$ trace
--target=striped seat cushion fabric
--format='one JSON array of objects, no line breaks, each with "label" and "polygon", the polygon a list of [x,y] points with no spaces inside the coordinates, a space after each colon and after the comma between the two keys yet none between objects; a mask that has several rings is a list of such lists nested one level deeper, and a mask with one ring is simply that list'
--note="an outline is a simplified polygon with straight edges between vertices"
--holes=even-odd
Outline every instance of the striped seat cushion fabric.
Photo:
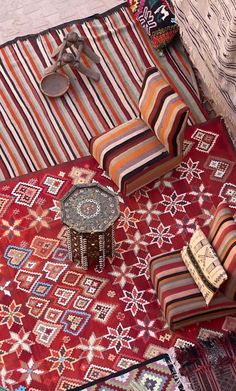
[{"label": "striped seat cushion fabric", "polygon": [[221,290],[229,299],[236,300],[236,223],[234,220],[232,212],[225,201],[222,201],[218,206],[216,210],[212,221],[210,225],[209,239],[219,258],[228,276],[228,280],[224,284],[221,289]]},{"label": "striped seat cushion fabric", "polygon": [[141,118],[144,120],[155,133],[157,137],[170,153],[175,155],[182,154],[183,138],[189,112],[188,108],[180,97],[166,81],[158,70],[154,67],[147,69],[144,78],[142,88],[139,100],[139,106]]},{"label": "striped seat cushion fabric", "polygon": [[208,306],[207,306],[201,293],[182,260],[180,250],[169,253],[163,254],[153,258],[150,262],[150,270],[151,280],[155,289],[165,318],[169,326],[173,330],[199,321],[210,320],[219,317],[236,313],[236,301],[228,300],[222,293],[217,293]]},{"label": "striped seat cushion fabric", "polygon": [[99,136],[92,138],[90,142],[90,152],[100,165],[108,174],[125,196],[132,193],[136,190],[149,183],[166,172],[177,166],[180,162],[180,157],[173,157],[160,142],[149,128],[146,123],[139,118],[129,121]]}]

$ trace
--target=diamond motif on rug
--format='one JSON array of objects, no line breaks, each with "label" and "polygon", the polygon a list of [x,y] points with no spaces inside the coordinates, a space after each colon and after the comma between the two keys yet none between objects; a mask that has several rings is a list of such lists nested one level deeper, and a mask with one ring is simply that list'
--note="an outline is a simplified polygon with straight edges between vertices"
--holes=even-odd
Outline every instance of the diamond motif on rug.
[{"label": "diamond motif on rug", "polygon": [[50,300],[48,300],[38,297],[30,297],[26,303],[26,305],[30,310],[28,311],[30,315],[36,318],[39,318],[44,312],[48,306],[50,302]]},{"label": "diamond motif on rug", "polygon": [[98,301],[92,306],[91,311],[95,313],[95,315],[94,319],[102,323],[107,324],[110,318],[116,307],[114,305],[102,303]]},{"label": "diamond motif on rug", "polygon": [[23,265],[28,259],[32,253],[32,250],[15,246],[10,246],[12,245],[8,246],[6,250],[5,249],[4,257],[8,260],[7,264],[11,267],[16,269],[20,269]]},{"label": "diamond motif on rug", "polygon": [[65,262],[68,257],[68,251],[67,249],[58,247],[54,252],[51,257],[53,257],[51,258],[57,261],[64,262]]},{"label": "diamond motif on rug", "polygon": [[66,310],[60,322],[64,325],[64,331],[68,333],[73,335],[78,336],[83,329],[86,325],[91,317],[91,315],[90,314],[83,311],[70,310]]},{"label": "diamond motif on rug", "polygon": [[46,188],[47,187],[46,193],[53,196],[58,195],[62,187],[65,182],[65,181],[56,177],[52,176],[45,176],[47,177],[43,180],[43,184]]},{"label": "diamond motif on rug", "polygon": [[44,297],[48,294],[52,287],[52,284],[45,283],[40,281],[39,281],[35,283],[33,288],[32,293],[36,295],[37,296]]},{"label": "diamond motif on rug", "polygon": [[43,259],[47,259],[52,253],[56,248],[59,242],[60,241],[51,238],[47,238],[40,236],[35,236],[32,241],[30,247],[34,249],[34,255],[35,255]]},{"label": "diamond motif on rug", "polygon": [[212,173],[210,177],[213,180],[217,180],[223,182],[225,182],[227,178],[230,174],[232,170],[234,167],[235,163],[229,160],[217,157],[209,156],[204,165],[205,168],[208,169],[212,170]]},{"label": "diamond motif on rug", "polygon": [[92,364],[91,364],[88,369],[85,375],[84,379],[87,381],[91,381],[95,380],[100,379],[108,375],[112,372],[109,368],[104,367]]},{"label": "diamond motif on rug", "polygon": [[57,297],[56,303],[61,306],[66,307],[70,301],[73,296],[75,295],[76,291],[74,290],[65,289],[61,287],[57,287],[53,294],[54,294],[55,297]]},{"label": "diamond motif on rug", "polygon": [[33,332],[36,336],[36,340],[39,344],[43,344],[45,346],[49,347],[60,331],[62,327],[62,325],[54,325],[38,320],[33,330]]},{"label": "diamond motif on rug", "polygon": [[108,280],[103,278],[90,276],[83,276],[85,277],[81,280],[80,285],[83,289],[85,294],[86,294],[92,297],[96,297],[100,291],[106,284],[108,281]]},{"label": "diamond motif on rug", "polygon": [[229,206],[233,208],[236,208],[236,185],[235,185],[231,183],[225,183],[222,187],[220,191],[219,196],[223,199],[227,201]]},{"label": "diamond motif on rug", "polygon": [[62,282],[63,283],[69,286],[73,286],[76,287],[79,281],[82,276],[82,273],[80,273],[72,271],[68,271],[63,275]]},{"label": "diamond motif on rug", "polygon": [[197,128],[192,136],[192,139],[199,141],[198,142],[196,149],[197,150],[201,152],[208,153],[209,153],[215,144],[217,139],[218,139],[219,135],[214,133],[210,131],[207,131]]},{"label": "diamond motif on rug", "polygon": [[42,188],[33,185],[28,183],[20,182],[19,182],[12,191],[12,193],[10,193],[16,197],[15,202],[16,203],[22,205],[24,205],[30,207],[32,206],[42,190]]},{"label": "diamond motif on rug", "polygon": [[92,299],[90,299],[84,296],[78,295],[73,305],[77,310],[85,311],[91,303],[92,301]]},{"label": "diamond motif on rug", "polygon": [[48,308],[44,316],[44,319],[49,322],[52,323],[56,323],[58,322],[60,318],[63,313],[63,311],[58,309],[52,308]]},{"label": "diamond motif on rug", "polygon": [[74,185],[81,184],[83,184],[91,182],[94,177],[96,173],[96,172],[89,169],[81,168],[77,167],[73,167],[68,175],[71,178]]},{"label": "diamond motif on rug", "polygon": [[33,288],[36,282],[41,278],[42,274],[43,273],[38,273],[26,270],[18,270],[17,274],[15,276],[14,281],[16,282],[17,286],[17,288],[25,292],[30,292]]}]

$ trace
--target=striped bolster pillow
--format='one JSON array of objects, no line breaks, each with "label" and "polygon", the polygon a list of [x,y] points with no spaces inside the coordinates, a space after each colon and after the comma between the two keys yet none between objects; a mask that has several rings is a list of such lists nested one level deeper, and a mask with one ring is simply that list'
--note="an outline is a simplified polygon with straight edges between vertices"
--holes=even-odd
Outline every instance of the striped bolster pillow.
[{"label": "striped bolster pillow", "polygon": [[155,133],[160,142],[165,146],[169,153],[173,153],[175,156],[182,155],[183,140],[184,134],[183,136],[187,121],[189,112],[188,108],[180,97],[166,81],[158,70],[155,67],[147,69],[144,79],[139,100],[139,106],[141,117]]},{"label": "striped bolster pillow", "polygon": [[224,285],[220,289],[229,299],[236,300],[236,224],[233,217],[233,213],[231,211],[228,207],[227,202],[223,201],[218,206],[215,212],[213,219],[210,224],[209,240],[216,252],[228,276],[228,279]]}]

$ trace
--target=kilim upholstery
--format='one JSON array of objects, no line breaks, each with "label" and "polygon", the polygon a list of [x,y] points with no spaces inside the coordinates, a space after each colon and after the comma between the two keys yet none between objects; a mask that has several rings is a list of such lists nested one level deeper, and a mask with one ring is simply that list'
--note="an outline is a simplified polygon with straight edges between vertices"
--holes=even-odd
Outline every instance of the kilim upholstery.
[{"label": "kilim upholstery", "polygon": [[100,165],[108,174],[123,194],[128,195],[161,176],[179,165],[182,160],[183,134],[186,124],[189,111],[182,100],[168,84],[156,68],[151,68],[146,71],[139,102],[140,116],[114,128],[108,132],[102,134],[91,139],[90,144],[90,152]]},{"label": "kilim upholstery", "polygon": [[160,176],[180,164],[183,155],[175,156],[169,153],[157,138],[153,132],[142,119],[138,118],[129,121],[111,130],[92,140],[90,145],[92,150],[92,154],[117,185],[122,192],[127,195],[132,193],[136,190],[150,182],[155,178]]},{"label": "kilim upholstery", "polygon": [[234,219],[233,214],[228,207],[227,202],[223,201],[218,206],[216,210],[214,218],[210,224],[209,240],[210,240],[225,270],[228,275],[228,280],[224,284],[221,289],[221,290],[229,299],[236,300],[236,223]]},{"label": "kilim upholstery", "polygon": [[[224,285],[207,306],[203,297],[182,259],[180,250],[160,255],[151,259],[150,264],[150,270],[151,280],[162,308],[163,314],[169,326],[173,330],[197,322],[205,320],[210,320],[219,317],[229,315],[236,313],[236,300],[232,300],[235,295],[235,272],[236,268],[235,263],[233,268],[232,263],[236,256],[236,233],[234,225],[234,231],[229,229],[230,225],[232,226],[232,212],[227,208],[225,203],[221,203],[216,210],[214,217],[211,223],[209,239],[219,258],[223,264],[228,275],[228,279]],[[228,270],[224,265],[228,264]],[[217,248],[216,243],[219,247],[217,252]],[[227,297],[224,293],[228,293]]]},{"label": "kilim upholstery", "polygon": [[151,129],[153,129],[157,137],[170,153],[181,155],[182,154],[182,150],[184,131],[188,115],[188,109],[183,101],[180,97],[166,81],[161,74],[155,68],[151,68],[146,71],[140,96],[139,101],[140,117],[147,123]]}]

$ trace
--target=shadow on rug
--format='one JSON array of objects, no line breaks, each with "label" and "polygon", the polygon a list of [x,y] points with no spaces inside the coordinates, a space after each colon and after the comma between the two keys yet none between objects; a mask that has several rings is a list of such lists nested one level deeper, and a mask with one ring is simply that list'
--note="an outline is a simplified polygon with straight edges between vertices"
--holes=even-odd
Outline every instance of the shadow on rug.
[{"label": "shadow on rug", "polygon": [[180,374],[185,377],[184,383],[189,383],[194,391],[236,391],[236,333],[231,332],[224,336],[211,339],[201,340],[194,346],[187,346],[184,348],[175,350],[175,356]]},{"label": "shadow on rug", "polygon": [[110,375],[96,381],[91,382],[81,387],[73,389],[77,391],[83,390],[96,391],[102,390],[117,391],[117,390],[122,391],[128,390],[137,391],[153,390],[151,391],[178,391],[176,390],[184,391],[183,385],[181,383],[168,355],[169,354],[162,354],[146,361],[132,366],[116,373],[110,374]]}]

